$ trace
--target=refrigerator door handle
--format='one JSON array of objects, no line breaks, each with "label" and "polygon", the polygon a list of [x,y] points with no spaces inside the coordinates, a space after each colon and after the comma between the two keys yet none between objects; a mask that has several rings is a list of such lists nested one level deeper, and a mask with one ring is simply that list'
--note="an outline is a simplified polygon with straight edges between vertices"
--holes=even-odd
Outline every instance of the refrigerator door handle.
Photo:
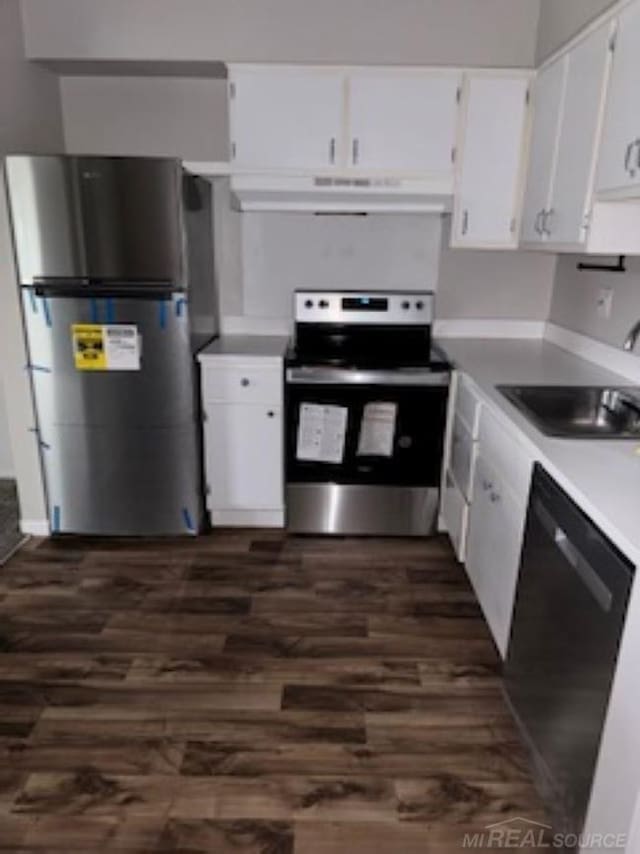
[{"label": "refrigerator door handle", "polygon": [[33,289],[37,296],[53,298],[57,297],[97,299],[113,297],[135,299],[159,299],[170,300],[173,293],[182,291],[171,283],[162,283],[134,284],[118,283],[98,284],[90,282],[66,280],[55,282],[39,282],[34,284]]}]

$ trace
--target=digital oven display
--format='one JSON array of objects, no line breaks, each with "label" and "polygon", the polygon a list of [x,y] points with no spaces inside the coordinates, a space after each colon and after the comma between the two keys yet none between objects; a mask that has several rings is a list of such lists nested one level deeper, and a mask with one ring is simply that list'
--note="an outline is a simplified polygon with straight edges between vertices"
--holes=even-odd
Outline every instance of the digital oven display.
[{"label": "digital oven display", "polygon": [[342,299],[342,310],[347,311],[360,311],[383,312],[388,310],[388,299],[379,297],[369,297],[363,296],[361,297],[346,297]]}]

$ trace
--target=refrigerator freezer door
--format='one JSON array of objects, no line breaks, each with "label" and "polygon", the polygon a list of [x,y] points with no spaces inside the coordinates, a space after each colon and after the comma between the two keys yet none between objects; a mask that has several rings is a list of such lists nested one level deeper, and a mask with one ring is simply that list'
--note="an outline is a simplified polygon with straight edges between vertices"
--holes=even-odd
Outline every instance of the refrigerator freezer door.
[{"label": "refrigerator freezer door", "polygon": [[67,157],[47,156],[10,156],[6,162],[7,183],[20,281],[24,284],[59,278],[119,282],[168,282],[179,288],[186,284],[186,271],[182,266],[183,248],[181,169],[178,160],[154,158]]},{"label": "refrigerator freezer door", "polygon": [[167,428],[90,427],[75,425],[56,425],[50,428],[42,455],[46,478],[52,532],[98,535],[175,535],[196,533],[200,526],[202,512],[200,475],[198,462],[200,457],[195,423]]},{"label": "refrigerator freezer door", "polygon": [[[51,425],[71,425],[128,427],[184,425],[195,420],[197,409],[196,389],[194,381],[195,367],[191,353],[189,326],[184,297],[179,294],[157,299],[62,297],[38,296],[33,288],[23,288],[23,304],[40,429],[45,436]],[[140,356],[140,370],[78,370],[74,354],[73,327],[78,324],[120,324],[136,326]]]}]

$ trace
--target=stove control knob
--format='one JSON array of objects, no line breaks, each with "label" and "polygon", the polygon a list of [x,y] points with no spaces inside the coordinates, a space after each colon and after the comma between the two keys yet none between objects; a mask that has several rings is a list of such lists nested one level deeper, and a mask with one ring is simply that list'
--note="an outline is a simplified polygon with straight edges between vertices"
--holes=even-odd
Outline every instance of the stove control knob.
[{"label": "stove control knob", "polygon": [[410,302],[406,300],[404,300],[403,302],[402,300],[401,306],[403,310],[409,310],[410,308]]},{"label": "stove control knob", "polygon": [[309,309],[313,308],[314,304],[312,300],[308,299],[307,299],[304,304],[305,308]]},{"label": "stove control knob", "polygon": [[329,302],[326,300],[320,300],[319,303],[319,307],[322,308],[328,308],[329,306]]},{"label": "stove control knob", "polygon": [[420,300],[415,303],[416,309],[420,310],[424,309],[424,302]]}]

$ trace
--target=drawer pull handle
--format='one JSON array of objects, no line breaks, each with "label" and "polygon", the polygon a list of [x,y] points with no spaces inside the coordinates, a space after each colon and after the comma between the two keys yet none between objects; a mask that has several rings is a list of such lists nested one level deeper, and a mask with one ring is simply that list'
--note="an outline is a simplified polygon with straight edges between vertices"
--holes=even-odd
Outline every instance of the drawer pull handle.
[{"label": "drawer pull handle", "polygon": [[242,378],[241,381],[241,386],[246,387],[250,385],[250,382],[248,378]]},{"label": "drawer pull handle", "polygon": [[275,415],[274,411],[271,410],[267,412],[267,416],[270,418],[273,418]]}]

